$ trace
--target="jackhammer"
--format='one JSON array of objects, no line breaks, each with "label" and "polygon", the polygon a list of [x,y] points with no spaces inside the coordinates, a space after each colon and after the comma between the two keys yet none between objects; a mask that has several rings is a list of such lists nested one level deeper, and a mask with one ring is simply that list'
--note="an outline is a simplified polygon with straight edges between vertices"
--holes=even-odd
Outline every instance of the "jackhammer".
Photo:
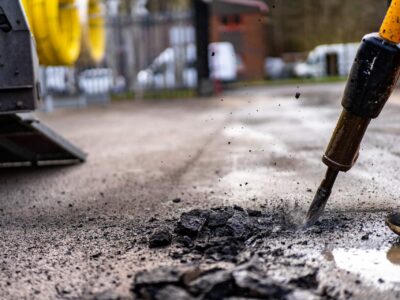
[{"label": "jackhammer", "polygon": [[347,172],[353,167],[359,155],[360,144],[371,121],[379,116],[383,108],[394,89],[400,73],[400,1],[392,1],[379,32],[366,35],[362,40],[349,76],[342,101],[343,110],[322,161],[328,168],[325,176],[313,200],[306,217],[305,227],[313,225],[322,214],[339,172]]}]

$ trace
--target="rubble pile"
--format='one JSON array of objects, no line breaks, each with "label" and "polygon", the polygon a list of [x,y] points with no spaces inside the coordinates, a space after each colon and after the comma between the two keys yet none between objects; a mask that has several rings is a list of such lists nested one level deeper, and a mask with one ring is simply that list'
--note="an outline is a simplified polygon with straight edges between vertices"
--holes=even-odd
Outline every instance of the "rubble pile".
[{"label": "rubble pile", "polygon": [[[180,259],[181,265],[173,267],[160,267],[153,270],[145,270],[136,274],[131,289],[135,299],[159,300],[204,300],[225,299],[229,300],[248,299],[281,299],[285,300],[308,299],[337,299],[338,290],[333,286],[324,287],[318,276],[320,269],[318,263],[306,264],[304,253],[297,253],[294,249],[308,244],[307,237],[297,238],[299,226],[285,213],[277,212],[271,214],[235,207],[222,207],[204,210],[198,209],[183,213],[178,219],[158,226],[148,238],[148,246],[152,248],[168,247],[169,254],[174,259]],[[308,235],[320,235],[322,231],[333,232],[339,228],[346,228],[347,224],[343,218],[336,217],[318,222],[318,226],[303,231]],[[287,270],[285,277],[274,277],[274,266]],[[270,243],[282,236],[293,237],[289,242]]]},{"label": "rubble pile", "polygon": [[159,268],[154,270],[141,272],[136,275],[134,282],[132,286],[132,291],[138,299],[153,300],[174,300],[179,299],[183,300],[200,299],[214,300],[223,299],[297,299],[296,294],[299,295],[299,288],[308,288],[308,291],[303,290],[301,296],[311,300],[315,295],[309,289],[310,285],[306,283],[311,282],[315,289],[318,287],[317,274],[313,273],[297,279],[293,279],[289,282],[278,282],[267,277],[260,266],[265,263],[262,258],[257,257],[244,264],[237,266],[232,269],[214,268],[207,270],[201,270],[197,268]]},{"label": "rubble pile", "polygon": [[264,237],[269,235],[277,224],[282,223],[281,220],[277,220],[269,215],[264,215],[258,211],[248,210],[238,207],[223,207],[206,210],[201,210],[197,209],[182,214],[180,218],[174,226],[173,234],[164,228],[156,230],[149,238],[149,246],[154,248],[160,246],[168,246],[173,240],[182,251],[178,251],[173,254],[174,258],[178,259],[189,253],[217,261],[230,261],[235,262],[237,256],[245,246],[245,242],[251,238],[254,239],[259,235]]}]

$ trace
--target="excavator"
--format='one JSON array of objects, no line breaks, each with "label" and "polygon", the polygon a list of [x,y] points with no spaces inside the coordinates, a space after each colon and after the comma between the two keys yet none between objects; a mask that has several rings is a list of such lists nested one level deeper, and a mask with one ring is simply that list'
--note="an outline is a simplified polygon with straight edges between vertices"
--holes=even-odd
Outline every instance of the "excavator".
[{"label": "excavator", "polygon": [[95,65],[103,59],[105,52],[105,28],[104,9],[102,3],[98,0],[89,0],[81,1],[79,7],[76,0],[0,0],[0,166],[4,167],[23,166],[34,166],[66,164],[84,162],[86,158],[85,153],[52,130],[31,114],[37,108],[41,98],[41,84],[38,76],[39,64],[43,66],[72,66],[78,64]]}]

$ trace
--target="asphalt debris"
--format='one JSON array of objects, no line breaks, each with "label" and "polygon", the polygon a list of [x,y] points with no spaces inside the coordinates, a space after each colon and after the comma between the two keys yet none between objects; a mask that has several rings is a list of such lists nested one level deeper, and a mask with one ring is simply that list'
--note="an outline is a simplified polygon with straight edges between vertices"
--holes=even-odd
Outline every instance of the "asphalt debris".
[{"label": "asphalt debris", "polygon": [[178,204],[176,203],[181,203],[182,199],[180,198],[174,198],[172,201],[172,202]]},{"label": "asphalt debris", "polygon": [[[340,214],[326,216],[313,227],[306,230],[300,228],[286,207],[275,210],[273,213],[233,206],[206,209],[196,209],[182,213],[177,219],[163,221],[152,223],[148,241],[150,247],[154,246],[167,247],[164,251],[177,263],[152,270],[145,270],[136,274],[131,290],[135,299],[197,299],[230,299],[338,299],[340,293],[334,285],[327,285],[320,280],[321,265],[319,261],[310,260],[307,252],[302,251],[304,247],[313,248],[314,244],[310,243],[309,237],[319,237],[322,233],[338,236],[349,228],[352,219]],[[275,266],[287,270],[284,278],[274,275]]]},{"label": "asphalt debris", "polygon": [[364,241],[369,240],[370,234],[368,233],[364,235],[361,237],[361,241],[362,240]]},{"label": "asphalt debris", "polygon": [[[190,254],[192,260],[200,260],[204,258],[214,261],[221,261],[236,262],[239,254],[245,249],[246,245],[254,243],[258,240],[264,240],[269,237],[277,236],[283,233],[294,234],[299,227],[293,223],[293,219],[287,216],[284,212],[280,213],[268,214],[252,209],[247,210],[237,206],[232,207],[221,207],[209,209],[196,209],[182,213],[179,219],[168,222],[168,228],[163,225],[159,225],[160,227],[153,229],[152,233],[148,238],[148,245],[152,248],[164,247],[172,245],[176,248],[171,254],[172,259],[183,259],[186,255]],[[318,234],[334,230],[338,226],[344,226],[340,223],[333,219],[332,221],[326,220],[319,225],[309,230],[309,234]],[[278,248],[270,251],[272,255],[276,257],[284,254],[282,249]]]},{"label": "asphalt debris", "polygon": [[149,247],[151,248],[155,248],[164,247],[170,245],[172,241],[172,235],[169,229],[167,228],[163,228],[156,230],[149,238]]},{"label": "asphalt debris", "polygon": [[115,292],[111,290],[108,290],[101,292],[94,295],[89,299],[94,300],[121,300],[123,299],[120,295]]},{"label": "asphalt debris", "polygon": [[291,279],[289,282],[291,284],[303,289],[317,289],[319,285],[319,283],[317,278],[318,272],[316,271],[314,271],[310,273],[300,277]]},{"label": "asphalt debris", "polygon": [[193,236],[197,236],[197,235],[202,229],[206,222],[208,218],[208,213],[207,211],[199,210],[192,210],[192,211],[185,213],[182,214],[180,219],[176,227],[176,233],[183,235]]},{"label": "asphalt debris", "polygon": [[153,300],[164,299],[162,300],[189,299],[205,299],[210,300],[240,298],[245,299],[291,299],[290,296],[296,287],[290,283],[280,282],[268,277],[259,266],[265,264],[265,261],[258,257],[254,257],[250,261],[232,268],[231,269],[215,267],[207,270],[201,270],[195,267],[189,268],[160,268],[148,271],[144,271],[137,274],[132,285],[131,291],[133,292],[137,299]]},{"label": "asphalt debris", "polygon": [[174,239],[182,250],[181,255],[175,252],[173,257],[179,259],[186,253],[197,254],[199,258],[205,257],[217,261],[230,261],[235,262],[237,256],[245,246],[245,242],[251,238],[263,233],[263,237],[269,234],[273,227],[274,220],[270,216],[264,215],[260,212],[253,210],[248,211],[240,207],[221,207],[207,210],[200,210],[198,209],[183,213],[176,223],[174,232],[175,236]]}]

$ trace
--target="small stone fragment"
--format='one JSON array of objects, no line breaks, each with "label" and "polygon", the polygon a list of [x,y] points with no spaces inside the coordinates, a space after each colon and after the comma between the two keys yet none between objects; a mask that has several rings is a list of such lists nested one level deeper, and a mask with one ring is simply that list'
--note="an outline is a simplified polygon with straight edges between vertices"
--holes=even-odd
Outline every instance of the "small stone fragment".
[{"label": "small stone fragment", "polygon": [[245,294],[251,297],[259,298],[264,299],[282,299],[291,292],[291,289],[285,287],[276,283],[271,280],[264,278],[253,272],[245,270],[239,270],[232,273],[236,284],[239,288],[243,290]]},{"label": "small stone fragment", "polygon": [[178,238],[177,241],[179,243],[183,246],[187,248],[193,248],[194,244],[193,240],[188,236],[182,236]]},{"label": "small stone fragment", "polygon": [[228,208],[225,208],[211,209],[208,219],[207,226],[212,227],[214,227],[225,226],[227,222],[232,216],[234,212],[233,208],[226,207]]},{"label": "small stone fragment", "polygon": [[181,198],[176,198],[171,201],[174,203],[180,203],[181,202]]},{"label": "small stone fragment", "polygon": [[98,293],[93,296],[92,300],[122,300],[122,297],[116,293],[111,290],[106,290],[106,291]]},{"label": "small stone fragment", "polygon": [[362,240],[369,240],[369,234],[366,234],[362,236],[361,239]]},{"label": "small stone fragment", "polygon": [[168,229],[164,228],[154,232],[150,237],[149,240],[149,247],[152,248],[156,248],[168,246],[171,244],[172,240],[172,235],[170,231]]},{"label": "small stone fragment", "polygon": [[96,259],[100,258],[100,257],[102,254],[102,252],[98,252],[96,253],[95,253],[90,256],[90,260],[91,259],[97,260]]},{"label": "small stone fragment", "polygon": [[207,248],[204,252],[205,255],[217,261],[230,261],[235,260],[236,257],[244,247],[243,243],[234,239],[220,239],[222,240],[211,241],[207,244]]},{"label": "small stone fragment", "polygon": [[232,235],[236,238],[246,239],[249,238],[252,234],[252,228],[248,214],[244,211],[236,210],[235,211],[232,217],[228,220],[227,225],[230,229],[232,233]]},{"label": "small stone fragment", "polygon": [[296,278],[291,279],[289,282],[289,284],[291,284],[303,289],[317,289],[319,285],[319,280],[318,282],[317,276],[318,272],[316,271],[309,274]]},{"label": "small stone fragment", "polygon": [[190,283],[188,287],[190,292],[194,295],[198,296],[202,295],[204,299],[222,299],[227,296],[231,295],[234,289],[234,285],[233,278],[231,272],[216,268],[205,272],[199,278],[194,281]]},{"label": "small stone fragment", "polygon": [[162,289],[156,293],[155,298],[157,300],[194,300],[194,298],[187,292],[183,289],[175,286],[169,285]]},{"label": "small stone fragment", "polygon": [[250,217],[260,217],[262,216],[262,212],[260,211],[249,209],[247,209],[247,212]]},{"label": "small stone fragment", "polygon": [[197,268],[181,268],[165,267],[163,268],[159,268],[152,270],[139,272],[135,277],[131,290],[139,299],[156,299],[157,293],[163,288],[170,285],[177,286],[185,286],[190,282],[196,279],[200,274],[200,270]]}]

